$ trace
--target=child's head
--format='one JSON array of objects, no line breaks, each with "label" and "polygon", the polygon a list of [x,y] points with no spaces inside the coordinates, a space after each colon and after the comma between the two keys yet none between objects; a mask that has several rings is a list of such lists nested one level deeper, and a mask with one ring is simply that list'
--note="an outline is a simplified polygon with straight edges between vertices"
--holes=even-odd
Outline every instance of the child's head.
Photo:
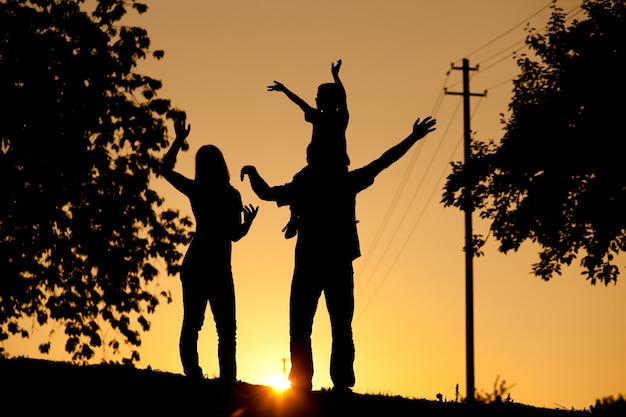
[{"label": "child's head", "polygon": [[341,91],[339,87],[334,83],[324,83],[319,86],[317,95],[316,99],[316,105],[319,110],[333,110],[339,107],[341,99]]},{"label": "child's head", "polygon": [[204,145],[196,152],[196,180],[212,186],[224,186],[229,184],[230,176],[224,157],[220,150],[215,145]]}]

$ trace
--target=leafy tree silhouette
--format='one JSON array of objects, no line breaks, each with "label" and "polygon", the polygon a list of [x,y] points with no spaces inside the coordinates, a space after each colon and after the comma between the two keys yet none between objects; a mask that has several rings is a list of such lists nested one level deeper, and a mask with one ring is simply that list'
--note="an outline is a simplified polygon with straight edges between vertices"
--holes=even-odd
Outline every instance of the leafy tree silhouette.
[{"label": "leafy tree silhouette", "polygon": [[443,203],[447,206],[464,207],[463,190],[467,181],[471,188],[472,202],[482,218],[491,221],[490,231],[498,241],[502,252],[517,250],[524,241],[529,240],[540,245],[539,261],[531,266],[535,275],[547,281],[560,272],[563,265],[569,265],[580,254],[583,273],[593,286],[597,280],[607,285],[617,280],[619,269],[615,264],[615,256],[626,249],[626,181],[623,153],[624,129],[622,119],[626,113],[626,80],[622,73],[626,63],[626,2],[622,0],[589,0],[581,4],[587,18],[566,25],[566,14],[553,4],[552,14],[544,34],[530,28],[526,43],[531,52],[517,57],[520,74],[515,81],[508,119],[503,118],[504,134],[501,141],[473,142],[472,157],[465,164],[456,162],[444,188]]},{"label": "leafy tree silhouette", "polygon": [[[170,274],[176,274],[181,255],[176,245],[188,243],[190,236],[190,219],[162,207],[162,200],[149,184],[160,163],[159,152],[167,146],[166,121],[175,111],[168,100],[157,98],[161,82],[136,72],[137,62],[151,54],[156,58],[164,56],[162,51],[149,52],[150,42],[145,29],[123,26],[119,22],[130,6],[142,14],[148,7],[133,0],[103,0],[93,3],[94,10],[89,14],[81,0],[5,0],[0,6],[0,94],[3,102],[0,137],[0,341],[16,336],[29,337],[24,318],[42,325],[51,322],[61,323],[66,336],[65,350],[79,363],[94,358],[94,348],[103,346],[102,329],[111,327],[117,335],[107,343],[116,355],[131,363],[139,359],[140,331],[147,331],[150,326],[147,315],[153,312],[161,300],[170,301],[170,295],[152,284],[158,274],[153,261],[162,258]],[[50,349],[50,341],[39,346],[44,354]],[[121,343],[130,346],[129,353],[120,353]]]}]

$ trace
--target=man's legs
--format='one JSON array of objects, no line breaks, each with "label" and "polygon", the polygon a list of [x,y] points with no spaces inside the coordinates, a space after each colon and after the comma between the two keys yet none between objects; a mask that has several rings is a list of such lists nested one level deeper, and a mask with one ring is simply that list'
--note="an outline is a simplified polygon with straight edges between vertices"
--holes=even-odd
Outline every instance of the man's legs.
[{"label": "man's legs", "polygon": [[346,390],[354,386],[355,382],[354,368],[353,367],[355,356],[352,328],[352,322],[354,311],[354,298],[353,271],[351,262],[339,262],[333,269],[333,274],[327,281],[324,291],[332,329],[332,348],[330,366],[330,373],[335,389]]},{"label": "man's legs", "polygon": [[291,368],[289,376],[292,388],[297,390],[310,391],[312,387],[313,365],[311,342],[311,336],[314,317],[321,292],[321,288],[315,284],[315,279],[311,276],[309,271],[305,274],[300,273],[296,267],[291,287],[290,306],[290,334]]}]

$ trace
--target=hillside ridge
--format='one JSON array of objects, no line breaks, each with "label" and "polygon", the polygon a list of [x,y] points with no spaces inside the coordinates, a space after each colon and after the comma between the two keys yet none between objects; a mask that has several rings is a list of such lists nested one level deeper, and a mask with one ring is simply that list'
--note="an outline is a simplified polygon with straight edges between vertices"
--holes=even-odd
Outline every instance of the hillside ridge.
[{"label": "hillside ridge", "polygon": [[183,415],[189,413],[217,416],[252,417],[304,417],[376,415],[413,415],[423,417],[438,416],[476,416],[549,417],[577,417],[590,415],[589,411],[573,411],[546,409],[509,402],[472,405],[458,402],[446,402],[406,398],[399,396],[364,394],[338,394],[326,390],[316,391],[303,395],[290,390],[278,394],[270,387],[239,382],[227,387],[217,379],[207,379],[200,381],[190,381],[182,375],[115,364],[81,365],[20,357],[16,358],[0,358],[0,394],[6,407],[29,414],[57,411],[66,415],[129,415],[138,413],[162,415],[166,414]]}]

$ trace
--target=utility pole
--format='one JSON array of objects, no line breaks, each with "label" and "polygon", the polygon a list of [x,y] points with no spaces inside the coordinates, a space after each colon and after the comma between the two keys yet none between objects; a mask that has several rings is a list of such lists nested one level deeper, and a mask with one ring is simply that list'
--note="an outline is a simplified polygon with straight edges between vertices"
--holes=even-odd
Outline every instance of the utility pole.
[{"label": "utility pole", "polygon": [[470,96],[485,96],[486,92],[481,94],[477,93],[470,93],[469,86],[469,71],[477,70],[478,67],[470,68],[468,59],[463,59],[461,68],[452,66],[453,70],[463,70],[463,92],[449,92],[445,89],[445,94],[459,95],[463,95],[464,131],[464,142],[465,178],[463,202],[463,206],[465,214],[465,256],[466,278],[466,378],[467,392],[466,397],[468,402],[474,402],[475,398],[474,369],[474,347],[473,284],[473,258],[474,254],[472,224],[472,217],[473,207],[470,186],[470,180],[467,174],[471,156],[470,104]]}]

